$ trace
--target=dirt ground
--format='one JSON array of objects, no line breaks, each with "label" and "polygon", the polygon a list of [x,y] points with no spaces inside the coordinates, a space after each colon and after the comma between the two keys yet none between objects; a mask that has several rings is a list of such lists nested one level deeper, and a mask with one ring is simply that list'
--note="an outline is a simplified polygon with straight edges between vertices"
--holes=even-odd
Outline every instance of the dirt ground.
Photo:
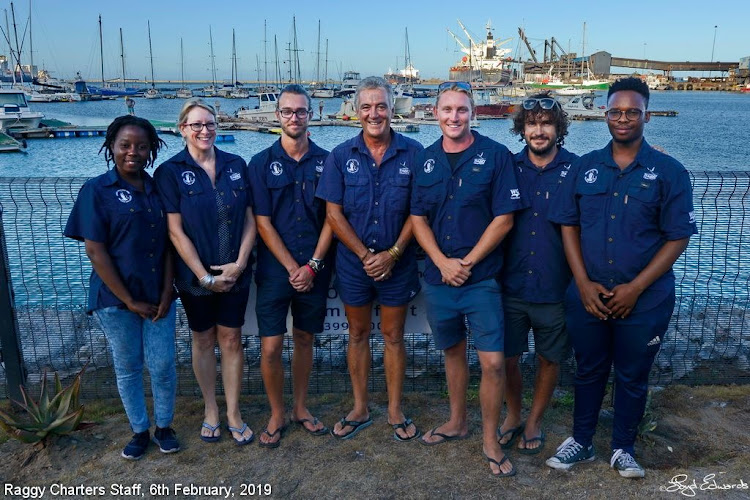
[{"label": "dirt ground", "polygon": [[[226,431],[218,444],[207,444],[197,438],[203,409],[196,399],[179,398],[175,427],[183,448],[175,455],[162,455],[153,443],[144,459],[137,462],[126,461],[118,455],[131,434],[118,400],[88,401],[85,419],[96,423],[37,452],[13,440],[0,444],[0,498],[76,498],[238,498],[244,496],[269,496],[275,498],[587,498],[710,498],[731,499],[750,498],[750,386],[671,386],[653,393],[646,419],[656,427],[640,437],[636,447],[640,463],[648,469],[645,480],[625,480],[609,468],[611,417],[606,400],[594,445],[599,453],[594,463],[579,465],[567,472],[549,469],[543,462],[570,433],[572,421],[572,395],[559,389],[544,422],[549,441],[540,456],[525,456],[510,452],[519,474],[514,478],[494,479],[481,455],[480,419],[476,391],[470,391],[471,439],[430,447],[393,441],[386,419],[386,395],[375,394],[370,408],[375,424],[350,441],[338,441],[329,436],[314,437],[293,426],[285,435],[279,449],[269,450],[253,445],[236,448]],[[449,414],[446,394],[407,394],[405,409],[423,431],[440,424]],[[345,395],[312,396],[309,407],[329,426],[346,414],[352,401]],[[242,410],[247,422],[258,433],[266,423],[268,409],[263,396],[243,397]]]}]

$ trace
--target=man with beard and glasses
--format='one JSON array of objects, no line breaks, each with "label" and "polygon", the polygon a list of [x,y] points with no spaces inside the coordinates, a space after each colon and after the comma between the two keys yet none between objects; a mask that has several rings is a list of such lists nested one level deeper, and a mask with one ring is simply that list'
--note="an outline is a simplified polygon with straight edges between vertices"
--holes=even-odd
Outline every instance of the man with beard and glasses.
[{"label": "man with beard and glasses", "polygon": [[566,293],[566,318],[577,363],[573,432],[546,462],[551,468],[568,469],[578,463],[595,460],[593,439],[611,368],[614,362],[614,415],[610,464],[622,477],[633,478],[645,477],[645,469],[635,461],[634,445],[647,400],[649,372],[666,331],[675,303],[675,278],[671,267],[688,245],[690,236],[697,233],[689,174],[681,163],[650,146],[643,137],[644,128],[650,117],[648,110],[649,87],[638,78],[623,78],[612,84],[608,92],[606,118],[612,140],[605,148],[589,153],[574,162],[568,175],[571,182],[565,182],[550,211],[550,220],[563,225],[562,235],[566,256],[574,278]]},{"label": "man with beard and glasses", "polygon": [[349,340],[347,359],[354,398],[354,408],[331,429],[332,435],[340,440],[349,439],[372,424],[368,403],[367,381],[371,363],[369,339],[373,324],[372,317],[373,302],[377,298],[381,304],[376,309],[379,314],[384,343],[384,363],[388,400],[387,418],[394,431],[393,438],[398,441],[407,441],[419,438],[420,432],[412,420],[403,414],[401,400],[406,364],[404,328],[408,304],[420,291],[415,249],[408,209],[410,200],[412,174],[415,155],[423,149],[419,143],[393,131],[391,125],[394,109],[393,90],[389,83],[380,77],[367,77],[358,84],[354,99],[362,132],[334,148],[326,162],[317,195],[327,203],[327,219],[339,242],[336,259],[336,287],[344,305],[349,326]]},{"label": "man with beard and glasses", "polygon": [[467,324],[476,349],[481,369],[479,397],[481,407],[483,453],[494,476],[503,477],[515,475],[516,469],[501,449],[496,435],[500,417],[505,380],[504,361],[504,329],[501,293],[496,277],[503,267],[503,253],[500,244],[513,225],[513,212],[524,207],[514,172],[512,156],[506,147],[471,130],[470,125],[475,109],[470,84],[466,82],[446,82],[440,85],[435,110],[442,136],[418,156],[411,207],[411,218],[416,239],[427,254],[425,265],[425,293],[428,318],[437,349],[443,349],[450,404],[450,419],[426,433],[420,443],[429,446],[467,438],[469,434],[466,398],[469,376],[467,360]]},{"label": "man with beard and glasses", "polygon": [[252,158],[249,164],[257,227],[260,237],[258,252],[256,313],[261,344],[261,372],[271,408],[271,418],[259,438],[260,447],[275,448],[279,446],[286,424],[283,396],[284,375],[281,361],[287,314],[291,305],[293,321],[292,335],[294,346],[292,361],[293,401],[291,419],[309,433],[316,436],[327,434],[328,428],[307,410],[306,401],[309,378],[312,369],[314,334],[323,331],[331,266],[324,261],[332,241],[332,232],[325,220],[325,204],[314,196],[328,153],[307,137],[308,125],[313,113],[309,96],[303,87],[293,84],[282,89],[277,102],[276,116],[281,125],[282,133],[278,141]]},{"label": "man with beard and glasses", "polygon": [[[520,437],[517,449],[521,454],[537,454],[542,450],[546,438],[541,426],[542,418],[551,398],[558,379],[560,364],[569,354],[569,343],[565,325],[564,294],[571,279],[562,244],[560,225],[548,221],[548,210],[562,183],[566,181],[571,164],[577,157],[562,147],[568,131],[569,120],[559,103],[544,92],[525,99],[514,117],[512,133],[519,135],[526,145],[513,159],[521,193],[529,206],[515,214],[514,226],[505,241],[505,263],[501,277],[505,322],[506,392],[507,415],[498,432],[499,441],[503,448],[511,448],[515,439]],[[534,348],[538,362],[531,409],[524,425],[521,418],[523,384],[519,361],[520,354],[529,350],[528,337],[530,328],[534,335]]]}]

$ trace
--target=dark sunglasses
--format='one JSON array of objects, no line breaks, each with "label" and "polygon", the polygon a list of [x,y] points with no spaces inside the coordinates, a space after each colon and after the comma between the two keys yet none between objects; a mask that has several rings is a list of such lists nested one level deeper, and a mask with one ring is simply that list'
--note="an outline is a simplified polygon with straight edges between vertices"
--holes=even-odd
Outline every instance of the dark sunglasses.
[{"label": "dark sunglasses", "polygon": [[470,83],[461,81],[447,81],[442,83],[438,87],[438,92],[442,92],[448,90],[462,90],[470,93],[472,92],[472,88]]},{"label": "dark sunglasses", "polygon": [[553,108],[557,104],[558,104],[556,100],[552,98],[529,98],[522,101],[522,105],[525,110],[532,110],[538,105],[541,109],[545,110],[549,110]]}]

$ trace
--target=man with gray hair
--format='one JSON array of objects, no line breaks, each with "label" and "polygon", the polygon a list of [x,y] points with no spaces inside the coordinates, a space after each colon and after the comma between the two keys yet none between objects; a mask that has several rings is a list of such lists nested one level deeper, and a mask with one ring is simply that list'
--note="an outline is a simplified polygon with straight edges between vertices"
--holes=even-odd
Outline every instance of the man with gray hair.
[{"label": "man with gray hair", "polygon": [[[369,337],[374,325],[379,326],[384,338],[384,360],[388,399],[388,422],[394,429],[393,439],[404,442],[421,436],[415,424],[401,410],[401,399],[406,363],[406,353],[403,337],[407,306],[420,290],[409,210],[413,159],[423,148],[419,143],[393,131],[390,126],[393,110],[393,90],[389,83],[378,77],[369,77],[360,81],[355,94],[355,106],[362,129],[361,133],[336,147],[327,158],[316,196],[327,201],[327,220],[340,243],[336,257],[336,288],[345,307],[349,328],[347,359],[354,397],[354,408],[330,431],[335,438],[348,439],[373,423],[369,413],[367,382],[371,361]],[[372,306],[376,297],[381,305],[375,307],[377,320],[372,319]]]}]

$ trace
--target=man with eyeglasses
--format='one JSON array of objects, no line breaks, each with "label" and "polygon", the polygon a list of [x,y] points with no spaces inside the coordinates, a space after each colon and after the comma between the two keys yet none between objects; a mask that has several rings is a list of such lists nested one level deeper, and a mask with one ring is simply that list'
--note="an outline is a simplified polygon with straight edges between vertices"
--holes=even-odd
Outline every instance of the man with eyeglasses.
[{"label": "man with eyeglasses", "polygon": [[381,304],[376,308],[384,340],[384,362],[388,399],[388,423],[394,428],[393,438],[399,441],[408,441],[419,437],[420,433],[414,422],[402,412],[401,399],[406,363],[406,351],[403,338],[407,306],[420,290],[412,228],[408,212],[415,155],[423,149],[419,143],[393,131],[390,126],[394,108],[393,88],[381,77],[368,77],[360,81],[355,93],[354,102],[362,129],[360,134],[334,148],[326,161],[317,196],[327,201],[327,218],[340,243],[336,258],[336,288],[345,307],[349,328],[347,359],[354,397],[354,408],[331,429],[332,435],[339,439],[349,439],[373,423],[368,408],[368,378],[371,362],[369,339],[372,328],[372,306],[376,297]]},{"label": "man with eyeglasses", "polygon": [[496,435],[500,417],[505,378],[504,363],[504,328],[500,286],[495,278],[503,267],[503,254],[500,244],[513,225],[513,212],[525,207],[514,172],[512,155],[506,147],[471,130],[469,126],[475,111],[470,85],[465,82],[447,82],[440,85],[435,111],[443,136],[417,156],[411,206],[411,218],[417,240],[428,256],[425,265],[427,316],[437,348],[443,349],[450,404],[450,419],[426,433],[420,442],[429,446],[467,438],[469,434],[466,410],[466,396],[468,380],[466,324],[470,329],[482,371],[479,395],[482,414],[483,452],[493,474],[498,477],[515,476],[516,470],[502,450]]},{"label": "man with eyeglasses", "polygon": [[293,396],[292,421],[314,436],[324,435],[329,431],[306,407],[309,378],[312,369],[314,334],[323,331],[329,282],[331,273],[330,259],[325,259],[332,241],[332,233],[325,219],[325,204],[314,196],[328,152],[308,138],[307,132],[312,113],[310,97],[302,86],[293,84],[282,89],[277,101],[276,116],[281,125],[282,133],[278,141],[252,158],[248,166],[255,205],[256,223],[260,237],[258,249],[256,314],[261,345],[261,373],[271,409],[271,418],[259,438],[260,447],[273,448],[279,447],[286,423],[283,395],[284,376],[282,362],[282,353],[287,314],[291,305],[293,321],[292,334],[294,346],[292,361]]},{"label": "man with eyeglasses", "polygon": [[593,438],[611,367],[614,362],[614,414],[610,466],[627,478],[645,477],[645,470],[635,459],[634,445],[647,400],[649,372],[664,336],[675,304],[675,281],[672,266],[688,245],[690,236],[697,233],[689,174],[678,161],[652,148],[642,136],[648,118],[649,87],[638,78],[624,78],[613,83],[608,92],[607,124],[613,140],[604,148],[587,154],[574,163],[569,174],[573,182],[563,183],[561,195],[553,202],[549,220],[563,225],[562,234],[565,251],[574,278],[566,293],[566,317],[577,363],[573,433],[546,462],[551,468],[568,469],[578,463],[595,460]]},{"label": "man with eyeglasses", "polygon": [[[515,214],[514,225],[505,241],[505,263],[502,274],[504,317],[505,321],[506,397],[507,414],[498,432],[500,443],[504,449],[511,448],[518,437],[517,451],[522,454],[538,454],[544,446],[546,437],[541,427],[542,419],[558,380],[560,364],[569,354],[569,343],[565,325],[564,295],[571,278],[562,243],[560,225],[547,221],[549,206],[555,198],[562,183],[566,181],[571,164],[577,157],[562,147],[568,131],[569,120],[559,103],[546,93],[541,93],[524,100],[513,118],[512,133],[519,135],[526,145],[513,159],[522,196],[530,205]],[[535,352],[538,362],[532,403],[525,425],[521,419],[523,382],[519,362],[520,355],[529,350],[528,337],[530,328],[533,332]]]}]

